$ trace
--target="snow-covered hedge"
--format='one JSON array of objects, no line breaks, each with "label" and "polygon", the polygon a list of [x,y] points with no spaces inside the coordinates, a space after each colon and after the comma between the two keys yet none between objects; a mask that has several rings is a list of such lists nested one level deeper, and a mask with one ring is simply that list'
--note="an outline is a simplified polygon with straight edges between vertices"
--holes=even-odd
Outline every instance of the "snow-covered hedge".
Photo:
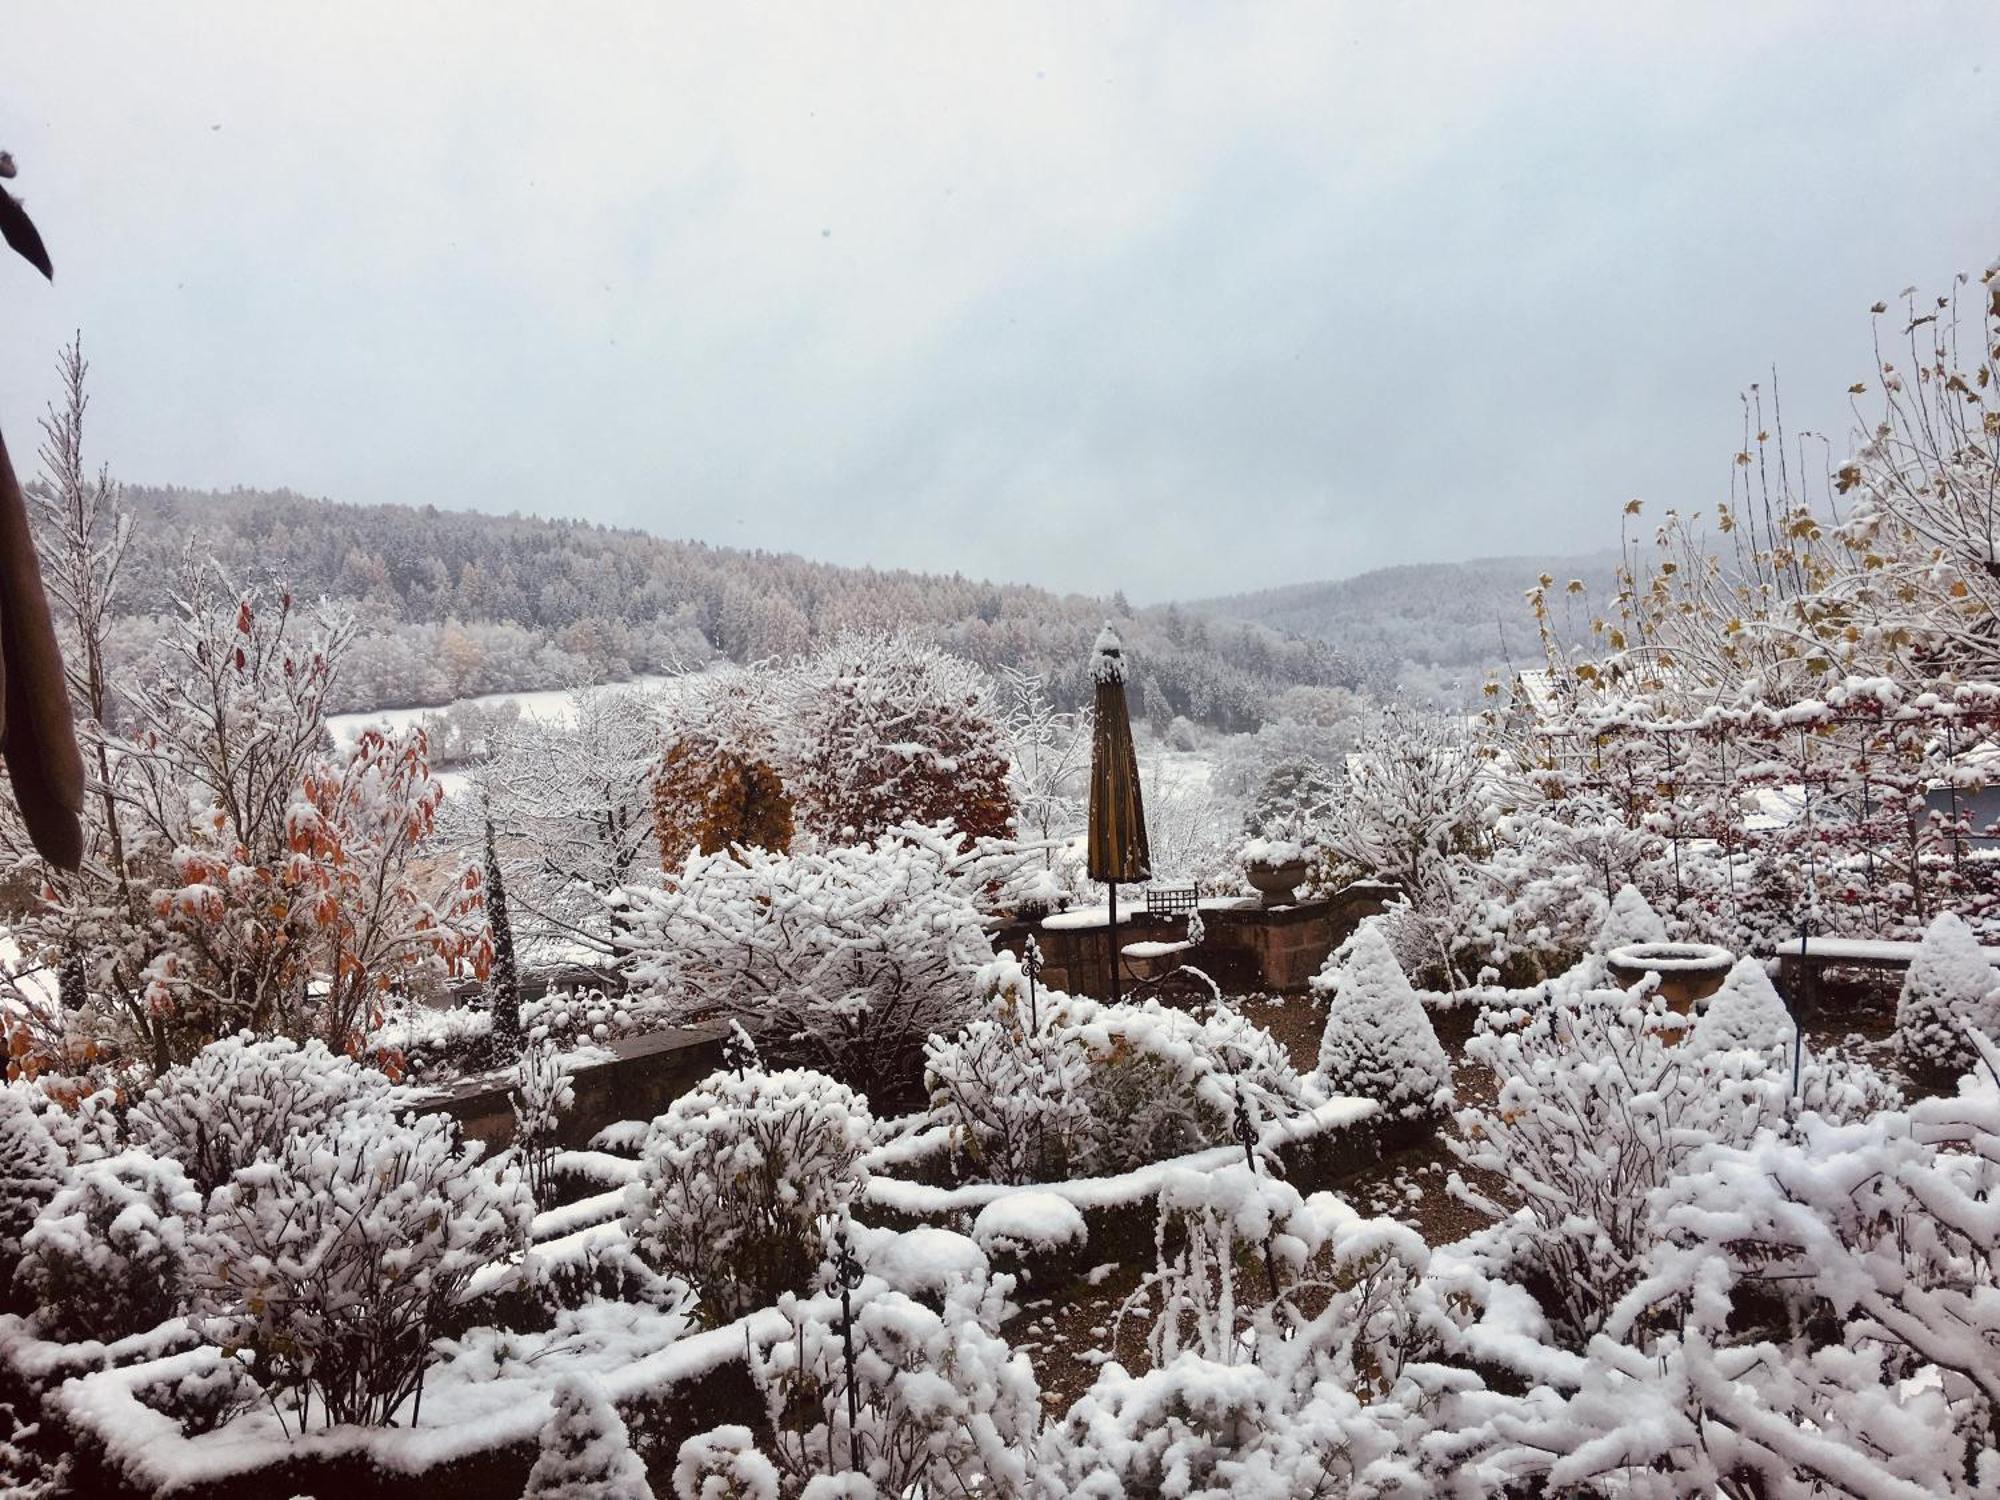
[{"label": "snow-covered hedge", "polygon": [[181,1311],[186,1300],[189,1224],[201,1211],[201,1199],[177,1164],[136,1148],[112,1157],[84,1163],[44,1207],[24,1236],[17,1278],[37,1303],[37,1323],[46,1338],[111,1340],[149,1330]]},{"label": "snow-covered hedge", "polygon": [[1409,1121],[1434,1118],[1450,1108],[1453,1098],[1451,1066],[1423,1005],[1411,987],[1378,923],[1365,921],[1311,982],[1314,990],[1328,996],[1327,1018],[1320,1051],[1320,1071],[1331,1091],[1377,1100],[1392,1118]]},{"label": "snow-covered hedge", "polygon": [[631,937],[637,980],[654,992],[667,1019],[732,1019],[748,1025],[773,1063],[818,1068],[880,1100],[911,1088],[921,1073],[923,1041],[934,1032],[950,1032],[970,1017],[979,998],[973,975],[992,955],[972,889],[946,841],[885,836],[869,844],[787,855],[754,848],[690,857],[666,889],[633,894]]},{"label": "snow-covered hedge", "polygon": [[768,1073],[753,1069],[742,1077],[719,1072],[679,1099],[655,1121],[645,1140],[639,1180],[627,1190],[627,1220],[634,1242],[659,1271],[685,1280],[712,1321],[721,1323],[805,1287],[825,1253],[827,1225],[858,1197],[868,1177],[858,1161],[871,1133],[871,1119],[865,1100],[833,1079],[803,1069]]},{"label": "snow-covered hedge", "polygon": [[1897,1007],[1897,1047],[1905,1068],[1916,1078],[1942,1083],[1953,1080],[1973,1066],[1977,1055],[1965,1028],[1969,1025],[2000,1035],[2000,979],[1970,928],[1959,916],[1946,911],[1931,923],[1909,968]]},{"label": "snow-covered hedge", "polygon": [[386,1118],[404,1099],[384,1074],[335,1053],[315,1038],[302,1044],[285,1037],[256,1038],[246,1032],[211,1043],[189,1062],[163,1072],[130,1114],[130,1137],[157,1156],[175,1159],[205,1197],[242,1167],[274,1157],[295,1137],[325,1132],[347,1110],[361,1110]]},{"label": "snow-covered hedge", "polygon": [[482,1161],[479,1145],[457,1146],[451,1122],[441,1116],[391,1117],[362,1109],[340,1113],[320,1132],[293,1135],[270,1157],[243,1168],[213,1194],[189,1261],[200,1327],[227,1350],[248,1350],[272,1400],[288,1403],[302,1426],[316,1407],[322,1423],[385,1424],[421,1385],[433,1342],[476,1271],[525,1249],[533,1204],[511,1165]]},{"label": "snow-covered hedge", "polygon": [[1239,1013],[1220,1006],[1200,1016],[1152,1002],[1112,1006],[1042,988],[1030,1009],[1024,976],[1010,956],[988,964],[979,977],[990,1012],[953,1035],[933,1037],[925,1050],[933,1110],[952,1129],[954,1149],[986,1180],[1013,1184],[1116,1173],[1232,1139],[1238,1096],[1258,1126],[1292,1116],[1307,1106],[1307,1089],[1279,1042]]}]

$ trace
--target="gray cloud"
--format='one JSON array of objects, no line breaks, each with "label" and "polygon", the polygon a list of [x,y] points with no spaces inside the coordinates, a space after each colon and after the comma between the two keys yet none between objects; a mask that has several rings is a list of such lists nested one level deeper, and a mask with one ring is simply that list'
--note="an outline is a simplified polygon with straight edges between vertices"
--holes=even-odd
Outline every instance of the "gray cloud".
[{"label": "gray cloud", "polygon": [[1607,8],[1269,7],[704,8],[588,6],[14,8],[0,130],[59,265],[53,291],[5,270],[0,406],[18,450],[51,385],[49,355],[79,325],[96,366],[95,450],[135,480],[290,486],[342,498],[568,514],[733,544],[1166,598],[1341,574],[1387,562],[1599,545],[1627,496],[1692,506],[1725,493],[1739,387],[1780,366],[1790,426],[1845,433],[1844,386],[1868,372],[1868,303],[1991,259],[2000,238],[1984,177],[2000,121],[1988,75],[2000,14],[1984,6],[1667,8],[1639,19]]}]

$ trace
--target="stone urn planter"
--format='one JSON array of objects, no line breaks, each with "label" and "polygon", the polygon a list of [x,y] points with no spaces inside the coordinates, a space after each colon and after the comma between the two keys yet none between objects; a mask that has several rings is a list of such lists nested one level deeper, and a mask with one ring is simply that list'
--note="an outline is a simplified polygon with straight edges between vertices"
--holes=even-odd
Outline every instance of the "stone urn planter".
[{"label": "stone urn planter", "polygon": [[1248,881],[1259,894],[1262,906],[1268,908],[1290,903],[1297,888],[1306,878],[1310,866],[1303,858],[1277,863],[1267,862],[1246,864],[1245,871]]},{"label": "stone urn planter", "polygon": [[1719,989],[1736,960],[1729,950],[1709,943],[1640,943],[1612,949],[1606,958],[1611,978],[1623,988],[1631,988],[1649,974],[1659,975],[1659,990],[1671,1011],[1688,1017]]}]

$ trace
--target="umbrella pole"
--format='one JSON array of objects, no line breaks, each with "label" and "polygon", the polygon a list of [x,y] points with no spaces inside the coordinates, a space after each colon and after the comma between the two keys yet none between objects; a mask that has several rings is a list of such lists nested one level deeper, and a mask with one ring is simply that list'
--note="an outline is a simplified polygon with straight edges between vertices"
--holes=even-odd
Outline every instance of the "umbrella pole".
[{"label": "umbrella pole", "polygon": [[1119,949],[1117,939],[1117,881],[1107,882],[1109,894],[1109,920],[1110,1002],[1115,1005],[1120,1003]]}]

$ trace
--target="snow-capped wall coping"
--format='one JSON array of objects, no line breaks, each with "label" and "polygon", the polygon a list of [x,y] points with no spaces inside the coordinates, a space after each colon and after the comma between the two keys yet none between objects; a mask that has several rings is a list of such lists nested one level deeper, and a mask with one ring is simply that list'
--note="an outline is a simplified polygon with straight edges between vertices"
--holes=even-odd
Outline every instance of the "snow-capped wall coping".
[{"label": "snow-capped wall coping", "polygon": [[[1018,1194],[1038,1193],[1058,1195],[1080,1210],[1115,1208],[1143,1202],[1155,1195],[1174,1172],[1188,1170],[1209,1171],[1241,1159],[1242,1147],[1233,1145],[1216,1146],[1107,1177],[1076,1178],[1052,1183],[1016,1185],[977,1184],[943,1187],[879,1175],[871,1177],[864,1195],[865,1202],[910,1217],[930,1218],[959,1213],[975,1214],[996,1201]],[[1273,1151],[1283,1146],[1371,1121],[1380,1110],[1374,1101],[1338,1095],[1297,1116],[1268,1125],[1260,1135],[1259,1149]]]},{"label": "snow-capped wall coping", "polygon": [[[1779,958],[1805,958],[1836,962],[1907,964],[1916,957],[1922,944],[1914,941],[1813,937],[1809,939],[1792,939],[1777,944],[1773,950]],[[1985,947],[1981,950],[1991,965],[2000,967],[2000,948]]]},{"label": "snow-capped wall coping", "polygon": [[[1089,930],[1109,926],[1109,903],[1054,913],[1041,919],[1040,926],[1045,931],[1066,931]],[[1198,909],[1205,911],[1255,911],[1262,908],[1257,897],[1215,896],[1199,898]],[[1157,913],[1148,914],[1141,903],[1121,901],[1119,919],[1121,926],[1136,919],[1157,923],[1162,919]]]}]

